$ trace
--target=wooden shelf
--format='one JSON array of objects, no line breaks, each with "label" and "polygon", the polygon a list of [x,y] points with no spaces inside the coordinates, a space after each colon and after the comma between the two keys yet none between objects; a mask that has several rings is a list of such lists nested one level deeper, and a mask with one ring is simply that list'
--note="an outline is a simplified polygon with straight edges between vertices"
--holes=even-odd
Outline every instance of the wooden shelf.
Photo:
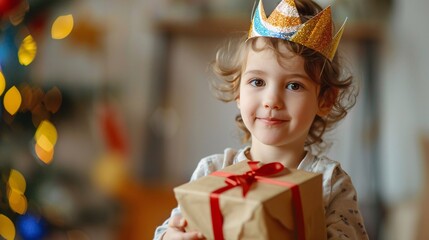
[{"label": "wooden shelf", "polygon": [[248,30],[250,25],[250,21],[246,21],[242,19],[223,19],[208,18],[204,18],[193,21],[178,21],[164,20],[157,22],[155,29],[163,33],[174,35],[183,35],[207,37],[218,36],[226,36],[232,33],[236,32],[240,32],[244,33]]},{"label": "wooden shelf", "polygon": [[[162,20],[157,22],[155,26],[156,30],[164,34],[178,36],[183,35],[195,37],[218,37],[227,36],[236,33],[241,33],[245,34],[248,30],[250,26],[250,20],[240,18],[234,19],[201,18],[193,21],[184,21]],[[346,41],[380,41],[383,35],[382,26],[380,23],[347,23],[343,38]]]}]

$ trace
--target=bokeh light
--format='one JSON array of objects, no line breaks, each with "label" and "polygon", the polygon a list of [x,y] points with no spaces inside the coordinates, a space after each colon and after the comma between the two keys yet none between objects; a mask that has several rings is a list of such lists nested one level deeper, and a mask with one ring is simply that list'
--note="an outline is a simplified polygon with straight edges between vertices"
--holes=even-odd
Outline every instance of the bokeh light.
[{"label": "bokeh light", "polygon": [[35,199],[37,202],[40,209],[43,214],[43,218],[53,226],[70,226],[74,223],[79,220],[79,215],[81,212],[76,210],[80,209],[78,205],[80,203],[76,198],[76,197],[82,200],[82,196],[76,195],[75,197],[76,192],[63,182],[57,181],[48,181],[42,183],[39,187],[35,195]]},{"label": "bokeh light", "polygon": [[18,89],[14,86],[12,86],[6,93],[3,100],[4,102],[4,106],[6,110],[10,115],[14,115],[19,109],[22,101],[21,95]]},{"label": "bokeh light", "polygon": [[32,36],[28,34],[23,40],[19,48],[18,53],[18,58],[21,65],[27,66],[33,61],[36,56],[37,50],[37,45]]},{"label": "bokeh light", "polygon": [[36,131],[34,138],[36,142],[35,147],[35,152],[38,158],[43,162],[47,164],[48,164],[52,161],[54,152],[54,148],[57,140],[57,131],[55,127],[52,123],[47,120],[43,120],[39,125]]},{"label": "bokeh light", "polygon": [[60,108],[62,101],[62,96],[61,91],[57,88],[59,87],[54,87],[48,91],[45,95],[43,99],[43,102],[45,107],[48,111],[52,113],[56,113]]},{"label": "bokeh light", "polygon": [[10,172],[8,183],[8,185],[9,187],[18,191],[22,193],[24,193],[26,188],[26,181],[23,175],[18,171],[14,169],[13,168]]},{"label": "bokeh light", "polygon": [[16,9],[22,1],[23,0],[0,0],[0,11],[1,15],[6,14],[7,14],[12,11]]},{"label": "bokeh light", "polygon": [[34,126],[38,126],[42,121],[47,120],[49,119],[51,115],[42,102],[40,102],[34,106],[31,111],[32,115],[32,121]]},{"label": "bokeh light", "polygon": [[47,120],[43,120],[39,125],[36,131],[35,136],[36,143],[46,151],[48,151],[52,149],[55,145],[57,140],[57,132],[55,127],[52,123]]},{"label": "bokeh light", "polygon": [[15,26],[17,26],[21,23],[22,23],[25,17],[25,16],[29,9],[29,5],[27,0],[16,0],[12,1],[8,1],[11,2],[15,2],[13,3],[18,5],[16,6],[10,11],[9,16],[10,23]]},{"label": "bokeh light", "polygon": [[43,239],[44,236],[46,232],[46,225],[44,220],[39,217],[36,216],[31,214],[26,214],[22,216],[20,216],[17,220],[17,229],[19,234],[22,238],[24,240],[36,240]]},{"label": "bokeh light", "polygon": [[15,233],[16,235],[15,227],[12,221],[6,216],[2,214],[0,214],[0,236],[7,240],[11,240],[15,239]]},{"label": "bokeh light", "polygon": [[54,152],[54,148],[53,148],[49,151],[44,150],[40,145],[36,143],[35,146],[35,152],[37,156],[40,160],[46,164],[50,164],[53,158]]},{"label": "bokeh light", "polygon": [[54,86],[45,93],[44,90],[37,86],[31,86],[28,84],[22,84],[19,88],[19,92],[21,93],[22,101],[20,111],[24,112],[29,111],[31,112],[31,118],[34,126],[37,127],[44,120],[49,120],[52,115],[58,112],[61,106],[62,102],[62,94],[58,87]]},{"label": "bokeh light", "polygon": [[121,154],[115,153],[108,153],[100,157],[95,166],[93,172],[93,176],[95,183],[99,188],[108,193],[112,193],[116,191],[126,178],[126,171],[125,167],[123,163],[124,158]]},{"label": "bokeh light", "polygon": [[28,203],[26,198],[24,194],[26,189],[26,181],[23,175],[18,171],[14,169],[13,168],[10,172],[7,186],[8,188],[8,199],[10,208],[15,212],[22,215],[26,212]]},{"label": "bokeh light", "polygon": [[27,210],[27,200],[24,194],[19,191],[15,189],[10,188],[8,192],[8,199],[10,208],[15,212],[22,215],[23,213],[24,215]]},{"label": "bokeh light", "polygon": [[0,70],[0,96],[2,95],[5,89],[6,83],[5,77],[4,76],[2,72]]},{"label": "bokeh light", "polygon": [[21,106],[22,111],[32,111],[33,108],[40,102],[43,97],[43,91],[39,88],[34,88],[27,84],[23,84],[25,85],[21,85],[19,90],[20,90],[22,97],[22,108]]},{"label": "bokeh light", "polygon": [[51,29],[51,34],[53,39],[62,39],[68,36],[71,32],[73,28],[74,24],[73,16],[70,13],[69,15],[59,16],[54,22]]}]

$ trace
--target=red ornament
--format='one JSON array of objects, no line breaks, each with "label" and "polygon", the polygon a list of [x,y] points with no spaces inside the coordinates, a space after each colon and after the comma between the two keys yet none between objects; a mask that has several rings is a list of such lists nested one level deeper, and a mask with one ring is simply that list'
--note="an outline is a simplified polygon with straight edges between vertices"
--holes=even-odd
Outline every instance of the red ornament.
[{"label": "red ornament", "polygon": [[104,135],[107,146],[110,150],[116,151],[121,153],[127,156],[128,150],[128,144],[124,128],[124,126],[118,113],[112,106],[104,106],[101,112],[100,121],[101,130]]},{"label": "red ornament", "polygon": [[0,0],[0,17],[6,15],[12,10],[16,8],[16,7],[20,5],[20,3],[24,0]]}]

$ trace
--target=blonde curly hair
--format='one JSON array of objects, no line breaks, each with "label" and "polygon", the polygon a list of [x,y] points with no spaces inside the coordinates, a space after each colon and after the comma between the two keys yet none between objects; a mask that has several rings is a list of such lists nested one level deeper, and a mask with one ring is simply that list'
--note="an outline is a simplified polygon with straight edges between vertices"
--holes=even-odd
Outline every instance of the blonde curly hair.
[{"label": "blonde curly hair", "polygon": [[[292,52],[304,58],[304,68],[309,77],[320,85],[319,102],[322,100],[328,102],[332,105],[330,112],[323,117],[316,115],[310,128],[306,143],[306,147],[314,144],[318,147],[323,148],[323,141],[322,137],[325,132],[333,128],[335,124],[346,116],[350,108],[354,106],[358,92],[353,83],[353,77],[349,74],[344,73],[337,54],[332,61],[327,60],[324,56],[313,50],[298,44],[285,40],[274,38],[259,37],[247,40],[247,34],[238,38],[232,38],[222,47],[218,51],[215,59],[211,65],[213,71],[217,77],[211,83],[212,91],[217,98],[222,101],[227,102],[235,101],[238,97],[242,71],[244,70],[246,61],[247,54],[251,48],[254,51],[262,51],[268,49],[272,50],[276,55],[278,60],[285,57],[279,49],[285,45]],[[322,10],[320,6],[311,1],[301,0],[296,0],[295,2],[303,22],[305,22]],[[250,142],[251,135],[244,124],[240,114],[235,119],[238,126],[243,132],[242,143]],[[263,47],[257,47],[256,44],[257,39],[264,41]]]}]

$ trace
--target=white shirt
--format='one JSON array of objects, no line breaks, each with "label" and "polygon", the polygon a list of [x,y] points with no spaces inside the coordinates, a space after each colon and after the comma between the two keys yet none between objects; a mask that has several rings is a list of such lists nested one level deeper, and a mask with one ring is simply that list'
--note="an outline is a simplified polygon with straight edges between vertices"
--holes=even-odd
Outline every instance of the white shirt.
[{"label": "white shirt", "polygon": [[[324,157],[314,156],[310,151],[306,155],[300,163],[297,169],[317,173],[323,174],[323,197],[327,229],[327,239],[369,239],[365,229],[362,217],[358,208],[357,197],[355,189],[350,178],[337,162]],[[201,160],[191,177],[191,181],[210,174],[215,171],[247,159],[244,153],[249,147],[237,150],[229,148],[225,149],[223,154],[217,154],[206,157]],[[168,218],[164,223],[156,229],[154,239],[160,239],[168,227]],[[180,208],[178,207],[172,210],[171,217],[180,213]]]}]

